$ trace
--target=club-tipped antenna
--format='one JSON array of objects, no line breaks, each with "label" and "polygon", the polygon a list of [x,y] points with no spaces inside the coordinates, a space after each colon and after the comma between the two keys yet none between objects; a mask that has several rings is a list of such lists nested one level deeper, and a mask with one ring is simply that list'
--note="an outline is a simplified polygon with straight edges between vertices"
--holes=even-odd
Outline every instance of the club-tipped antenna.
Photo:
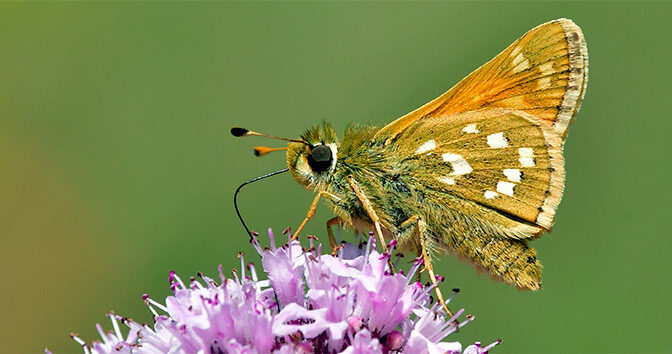
[{"label": "club-tipped antenna", "polygon": [[230,130],[232,135],[236,137],[253,136],[259,136],[273,139],[286,141],[291,142],[296,142],[305,144],[309,145],[309,143],[303,140],[297,139],[291,139],[273,136],[256,132],[243,128],[238,127],[234,127]]},{"label": "club-tipped antenna", "polygon": [[236,190],[234,194],[234,207],[237,214],[240,220],[248,235],[252,240],[252,234],[250,230],[247,226],[242,217],[237,204],[237,196],[242,187],[251,183],[276,175],[290,171],[286,168],[281,170],[257,177],[250,180],[241,184]]},{"label": "club-tipped antenna", "polygon": [[275,148],[271,148],[263,146],[258,146],[254,148],[254,154],[257,156],[263,156],[267,154],[272,152],[277,151],[287,150],[289,148],[285,147]]}]

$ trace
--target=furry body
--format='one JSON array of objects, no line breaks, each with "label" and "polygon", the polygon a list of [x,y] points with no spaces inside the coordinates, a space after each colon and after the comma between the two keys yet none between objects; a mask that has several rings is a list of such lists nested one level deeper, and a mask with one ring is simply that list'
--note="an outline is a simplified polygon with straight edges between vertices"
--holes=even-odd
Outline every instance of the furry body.
[{"label": "furry body", "polygon": [[[385,144],[386,136],[373,138],[378,129],[374,127],[350,126],[346,131],[338,149],[338,158],[332,172],[324,175],[324,179],[317,179],[306,186],[316,192],[323,191],[339,196],[340,201],[327,200],[333,211],[345,226],[366,233],[373,229],[371,220],[346,181],[346,176],[352,176],[358,183],[363,193],[369,197],[383,227],[383,232],[387,239],[395,238],[399,243],[400,250],[417,254],[421,252],[419,239],[412,228],[405,228],[401,225],[412,216],[420,216],[428,226],[426,238],[431,253],[453,253],[472,264],[478,269],[488,272],[493,278],[524,289],[539,289],[541,282],[541,264],[536,258],[535,250],[527,246],[527,241],[508,238],[504,229],[495,222],[513,224],[518,223],[495,211],[435,188],[421,181],[432,177],[419,175],[417,165],[406,159],[399,157],[399,148],[395,149]],[[336,138],[333,129],[326,124],[312,129],[302,137],[307,140],[317,137]],[[300,144],[291,144],[288,161],[297,161],[291,152],[304,147]],[[290,171],[301,180],[300,167],[290,165]],[[326,145],[337,141],[323,140]]]}]

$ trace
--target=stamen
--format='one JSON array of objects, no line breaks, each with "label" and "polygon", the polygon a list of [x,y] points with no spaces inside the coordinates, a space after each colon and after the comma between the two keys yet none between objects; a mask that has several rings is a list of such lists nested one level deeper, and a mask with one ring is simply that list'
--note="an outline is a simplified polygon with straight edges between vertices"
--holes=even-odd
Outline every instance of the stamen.
[{"label": "stamen", "polygon": [[70,333],[70,337],[74,340],[79,344],[83,346],[87,345],[86,344],[86,342],[81,339],[78,334],[72,333]]},{"label": "stamen", "polygon": [[287,243],[289,244],[290,243],[292,238],[291,237],[291,229],[292,228],[288,227],[283,231],[283,234],[287,235],[288,239]]},{"label": "stamen", "polygon": [[309,235],[307,237],[309,241],[309,243],[310,249],[314,250],[315,249],[314,242],[317,238],[315,236]]},{"label": "stamen", "polygon": [[218,269],[218,271],[220,278],[222,282],[222,284],[225,284],[226,282],[226,278],[223,273],[223,269],[222,264],[219,264]]},{"label": "stamen", "polygon": [[250,270],[251,275],[252,279],[254,282],[258,282],[258,278],[255,267],[254,263],[250,263],[249,262],[248,267]]},{"label": "stamen", "polygon": [[466,318],[467,319],[459,324],[459,328],[461,328],[470,322],[472,322],[475,318],[475,316],[471,315],[467,315]]},{"label": "stamen", "polygon": [[238,257],[240,260],[241,276],[242,280],[246,278],[246,274],[245,270],[246,268],[244,262],[244,253],[242,252],[238,252]]},{"label": "stamen", "polygon": [[371,250],[372,243],[376,242],[375,241],[375,238],[372,236],[370,236],[367,243],[365,251],[364,260],[363,264],[362,265],[362,269],[361,269],[362,271],[368,262],[368,260]]},{"label": "stamen", "polygon": [[[152,304],[150,305],[155,306],[165,312],[168,313],[168,308],[163,305],[148,297],[145,299],[145,303],[148,304]],[[154,314],[158,315],[157,313]],[[150,307],[151,309],[151,306]]]},{"label": "stamen", "polygon": [[390,255],[392,255],[395,247],[397,245],[397,241],[396,239],[392,239],[388,245],[388,251]]},{"label": "stamen", "polygon": [[464,310],[465,309],[460,309],[449,319],[447,321],[449,324],[454,322],[463,314]]},{"label": "stamen", "polygon": [[313,271],[312,269],[313,265],[309,261],[307,253],[303,253],[303,254],[305,261],[306,269],[308,273],[308,279],[313,279]]},{"label": "stamen", "polygon": [[271,228],[269,228],[268,231],[269,239],[269,243],[272,251],[275,252],[276,250],[276,246],[275,242],[274,235]]},{"label": "stamen", "polygon": [[484,348],[483,348],[485,353],[494,347],[499,344],[501,344],[502,340],[503,339],[497,339],[496,341],[490,344]]},{"label": "stamen", "polygon": [[103,340],[106,344],[108,342],[106,334],[102,328],[103,327],[99,324],[96,324],[96,329],[99,335]]},{"label": "stamen", "polygon": [[109,312],[111,313],[108,313],[108,317],[109,317],[112,323],[114,331],[116,335],[119,340],[123,340],[123,336],[121,332],[117,321],[115,316],[113,312]]},{"label": "stamen", "polygon": [[259,255],[261,256],[263,255],[263,251],[261,247],[257,238],[253,236],[252,236],[250,240],[250,242]]},{"label": "stamen", "polygon": [[453,293],[451,295],[448,299],[444,300],[445,304],[447,304],[452,301],[453,297],[460,292],[460,290],[459,288],[456,288],[452,289]]},{"label": "stamen", "polygon": [[185,289],[187,288],[184,283],[177,274],[173,271],[171,271],[170,274],[169,278],[172,282],[172,280],[176,280],[183,289]]},{"label": "stamen", "polygon": [[410,281],[413,277],[419,268],[423,265],[424,265],[424,259],[420,258],[422,257],[417,257],[414,259],[414,263],[413,265],[409,271],[407,278]]}]

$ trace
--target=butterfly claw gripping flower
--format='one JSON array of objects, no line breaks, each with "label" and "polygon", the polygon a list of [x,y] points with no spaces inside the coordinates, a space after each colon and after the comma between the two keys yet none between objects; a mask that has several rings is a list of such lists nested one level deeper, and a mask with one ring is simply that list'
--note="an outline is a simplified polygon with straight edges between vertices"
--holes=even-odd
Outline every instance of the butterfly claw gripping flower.
[{"label": "butterfly claw gripping flower", "polygon": [[[246,266],[242,255],[240,277],[235,271],[233,278],[226,278],[219,269],[220,284],[199,273],[200,281],[193,278],[187,285],[175,272],[170,273],[172,296],[168,296],[163,305],[143,294],[143,298],[154,316],[154,326],[142,325],[123,317],[109,314],[114,330],[106,333],[97,325],[102,340],[89,345],[77,336],[72,336],[84,349],[85,353],[371,353],[461,353],[463,348],[459,342],[442,342],[446,337],[474,319],[471,315],[459,323],[463,309],[448,319],[437,304],[430,306],[430,296],[433,286],[423,287],[420,283],[412,281],[422,262],[415,262],[406,275],[401,272],[390,274],[387,259],[376,250],[371,239],[359,247],[346,243],[336,256],[320,254],[320,246],[303,249],[296,240],[279,247],[275,246],[270,229],[271,247],[263,249],[255,237],[252,244],[261,257],[268,280],[260,280],[253,264]],[[466,348],[464,353],[477,354],[486,352],[500,341],[484,347],[477,343]],[[125,337],[119,327],[119,322],[130,328]]]}]

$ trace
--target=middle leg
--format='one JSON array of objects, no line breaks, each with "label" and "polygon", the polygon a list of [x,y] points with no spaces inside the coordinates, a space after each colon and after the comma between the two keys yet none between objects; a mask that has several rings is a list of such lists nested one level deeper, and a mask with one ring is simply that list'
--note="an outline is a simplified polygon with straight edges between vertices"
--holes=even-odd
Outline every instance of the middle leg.
[{"label": "middle leg", "polygon": [[[331,227],[334,225],[339,225],[340,227],[341,222],[340,218],[336,217],[332,218],[333,219],[328,220],[326,225],[327,227],[327,232],[329,239],[330,245],[332,249],[332,255],[336,255],[340,245],[336,240],[333,234]],[[340,238],[340,234],[339,232],[339,236]]]},{"label": "middle leg", "polygon": [[[420,249],[418,253],[423,258],[425,269],[427,270],[430,280],[435,287],[435,291],[437,299],[444,309],[449,317],[453,317],[453,314],[446,305],[444,298],[438,284],[436,276],[434,272],[431,258],[428,251],[427,241],[426,238],[428,234],[428,230],[427,225],[421,217],[416,215],[409,218],[400,225],[400,229],[407,229],[412,227],[417,233],[418,239],[417,245]],[[404,242],[413,243],[413,240],[408,240]]]}]

